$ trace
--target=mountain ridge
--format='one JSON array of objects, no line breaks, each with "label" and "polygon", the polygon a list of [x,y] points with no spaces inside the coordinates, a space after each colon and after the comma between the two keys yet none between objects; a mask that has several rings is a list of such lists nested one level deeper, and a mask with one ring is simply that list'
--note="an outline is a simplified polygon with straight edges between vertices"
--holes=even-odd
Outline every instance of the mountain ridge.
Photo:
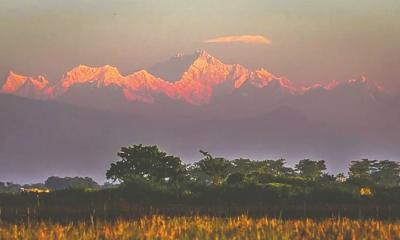
[{"label": "mountain ridge", "polygon": [[[173,59],[187,59],[191,60],[185,63],[188,67],[181,73],[181,77],[175,81],[167,80],[153,74],[148,70],[143,69],[127,75],[123,76],[116,67],[108,65],[93,67],[82,65],[75,67],[62,76],[60,80],[51,85],[44,76],[30,77],[10,72],[5,82],[1,88],[1,92],[13,94],[34,99],[58,99],[72,88],[87,85],[93,85],[93,89],[100,89],[113,88],[122,93],[127,102],[155,103],[158,95],[163,95],[170,99],[184,102],[193,105],[202,105],[209,104],[211,100],[219,95],[228,95],[246,88],[262,89],[272,87],[293,95],[301,95],[318,89],[333,90],[339,87],[361,84],[365,85],[372,94],[383,91],[383,88],[375,83],[365,79],[340,82],[334,81],[327,84],[316,84],[309,86],[297,86],[285,77],[277,76],[265,69],[251,70],[239,64],[226,64],[205,51],[199,51],[190,55],[178,55]],[[161,69],[167,69],[169,59]],[[159,70],[157,75],[165,75]],[[85,94],[93,94],[89,92]]]}]

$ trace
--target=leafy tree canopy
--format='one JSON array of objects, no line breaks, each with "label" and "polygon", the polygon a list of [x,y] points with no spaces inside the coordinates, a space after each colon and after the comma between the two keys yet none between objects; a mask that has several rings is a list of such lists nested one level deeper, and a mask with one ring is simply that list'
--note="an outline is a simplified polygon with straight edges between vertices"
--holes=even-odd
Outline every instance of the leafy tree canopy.
[{"label": "leafy tree canopy", "polygon": [[300,163],[296,164],[295,168],[301,176],[307,179],[315,181],[318,178],[322,176],[323,172],[323,171],[326,170],[325,160],[315,161],[309,159],[305,159],[300,161],[298,162]]},{"label": "leafy tree canopy", "polygon": [[161,183],[175,182],[183,177],[185,173],[185,168],[180,158],[173,156],[159,150],[157,146],[144,146],[141,144],[121,148],[121,150],[118,154],[120,160],[114,163],[112,163],[110,168],[106,174],[107,179],[117,180],[122,182],[131,181],[139,178]]},{"label": "leafy tree canopy", "polygon": [[58,190],[70,188],[83,188],[81,189],[88,188],[99,188],[99,187],[98,183],[93,180],[92,178],[88,177],[61,177],[51,176],[53,177],[48,177],[46,181],[45,182],[45,187],[55,190]]},{"label": "leafy tree canopy", "polygon": [[230,161],[224,158],[218,157],[214,157],[212,156],[207,152],[200,150],[200,151],[203,155],[205,157],[195,164],[196,167],[206,174],[212,179],[212,183],[215,185],[223,184],[222,183],[224,179],[228,174],[229,173],[229,169],[232,165]]}]

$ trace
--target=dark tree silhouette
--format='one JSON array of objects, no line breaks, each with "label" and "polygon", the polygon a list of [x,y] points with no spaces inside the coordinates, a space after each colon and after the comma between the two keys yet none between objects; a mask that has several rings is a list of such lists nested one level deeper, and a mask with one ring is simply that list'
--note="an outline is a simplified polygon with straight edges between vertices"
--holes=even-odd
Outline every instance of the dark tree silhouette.
[{"label": "dark tree silhouette", "polygon": [[375,171],[376,173],[376,170],[375,165],[377,161],[375,160],[364,159],[356,161],[351,161],[349,169],[349,181],[353,183],[361,186],[365,186],[372,185],[374,181],[373,180],[372,176]]},{"label": "dark tree silhouette", "polygon": [[400,165],[398,162],[386,160],[383,160],[378,162],[374,164],[375,172],[372,173],[372,178],[373,176],[374,181],[378,186],[387,187],[395,187],[399,186],[400,180]]},{"label": "dark tree silhouette", "polygon": [[325,160],[315,161],[309,159],[305,159],[300,161],[298,162],[300,163],[296,164],[295,168],[301,176],[307,179],[314,181],[322,175],[324,170],[326,170]]},{"label": "dark tree silhouette", "polygon": [[194,165],[211,178],[213,186],[214,185],[218,185],[222,184],[225,178],[229,173],[229,169],[232,165],[230,161],[224,158],[220,157],[215,158],[213,157],[207,152],[200,150],[200,151],[203,155],[205,157]]},{"label": "dark tree silhouette", "polygon": [[125,147],[122,147],[118,155],[121,159],[115,163],[112,163],[110,168],[106,174],[107,179],[117,180],[123,182],[139,180],[147,180],[159,183],[170,183],[175,182],[184,177],[185,171],[185,167],[182,163],[181,159],[177,157],[169,155],[166,153],[159,150],[157,146],[144,146],[142,144]]},{"label": "dark tree silhouette", "polygon": [[99,188],[99,187],[98,183],[93,180],[92,178],[88,177],[63,177],[51,176],[53,177],[48,177],[46,181],[45,182],[45,187],[55,190],[60,190],[64,189],[73,188],[77,189],[79,188],[83,189],[88,188]]}]

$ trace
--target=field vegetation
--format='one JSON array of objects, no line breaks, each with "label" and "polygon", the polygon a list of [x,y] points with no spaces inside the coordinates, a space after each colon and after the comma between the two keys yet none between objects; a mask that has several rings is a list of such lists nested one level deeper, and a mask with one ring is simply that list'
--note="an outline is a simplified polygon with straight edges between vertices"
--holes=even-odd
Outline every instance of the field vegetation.
[{"label": "field vegetation", "polygon": [[283,239],[287,240],[306,239],[400,239],[400,221],[390,222],[371,220],[353,220],[346,218],[335,219],[331,218],[320,220],[307,219],[295,220],[286,220],[270,218],[250,218],[246,216],[240,216],[232,218],[208,217],[169,217],[156,215],[135,220],[118,220],[111,222],[82,222],[61,224],[57,223],[43,222],[31,224],[2,224],[0,230],[0,239],[83,239],[172,239],[244,239]]}]

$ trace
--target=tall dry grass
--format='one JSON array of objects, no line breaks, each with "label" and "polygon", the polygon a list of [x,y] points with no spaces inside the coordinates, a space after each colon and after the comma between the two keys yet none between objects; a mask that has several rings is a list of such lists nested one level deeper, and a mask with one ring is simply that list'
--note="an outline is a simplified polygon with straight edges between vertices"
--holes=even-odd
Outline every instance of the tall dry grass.
[{"label": "tall dry grass", "polygon": [[169,217],[156,215],[135,220],[118,220],[113,222],[93,221],[61,224],[48,222],[28,223],[0,223],[0,239],[84,239],[203,239],[308,239],[400,239],[400,221],[358,220],[353,220],[346,218],[330,218],[319,220],[308,219],[286,220],[271,218],[251,218],[247,216],[228,218],[198,216],[188,217]]}]

